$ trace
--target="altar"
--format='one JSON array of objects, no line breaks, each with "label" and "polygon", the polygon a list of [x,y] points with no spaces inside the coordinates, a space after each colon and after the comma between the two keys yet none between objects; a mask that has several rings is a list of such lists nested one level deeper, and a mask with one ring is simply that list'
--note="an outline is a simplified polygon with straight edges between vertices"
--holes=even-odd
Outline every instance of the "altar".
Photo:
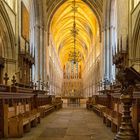
[{"label": "altar", "polygon": [[85,99],[83,97],[79,96],[66,96],[68,97],[63,97],[61,98],[65,99],[68,105],[71,104],[80,105],[81,101],[81,99]]}]

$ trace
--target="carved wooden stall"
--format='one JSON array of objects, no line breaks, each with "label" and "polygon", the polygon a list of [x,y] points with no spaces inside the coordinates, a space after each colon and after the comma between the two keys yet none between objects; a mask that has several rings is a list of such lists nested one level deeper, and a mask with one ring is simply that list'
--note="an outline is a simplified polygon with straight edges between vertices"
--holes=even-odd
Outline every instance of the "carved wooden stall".
[{"label": "carved wooden stall", "polygon": [[114,132],[118,131],[118,129],[120,125],[121,118],[122,112],[122,108],[121,103],[119,98],[120,96],[121,95],[117,93],[113,93],[111,96],[111,98],[110,102],[112,102],[112,104],[111,108],[106,108],[106,109],[103,114],[103,121],[106,125],[107,126],[112,128],[110,129]]},{"label": "carved wooden stall", "polygon": [[[0,97],[0,137],[1,139],[4,135],[4,110],[3,101]],[[10,87],[9,86],[0,84],[0,91],[3,92],[9,92],[10,91]]]},{"label": "carved wooden stall", "polygon": [[39,94],[35,97],[37,97],[36,103],[41,114],[41,117],[44,117],[55,110],[57,110],[61,108],[62,108],[62,100],[59,98],[55,98],[57,97],[49,95],[47,96],[48,95]]},{"label": "carved wooden stall", "polygon": [[[114,86],[111,93],[110,91],[110,96],[109,96],[105,94],[100,95],[96,95],[92,97],[91,96],[87,102],[87,109],[92,110],[96,113],[102,117],[103,117],[103,123],[108,127],[110,127],[113,132],[118,132],[119,128],[121,124],[122,115],[123,109],[122,104],[120,98],[121,95],[120,90],[120,86],[118,85],[114,85]],[[139,126],[140,122],[140,88],[140,84],[137,84],[135,87],[135,89],[133,95],[133,102],[131,110],[132,122],[134,129],[136,133],[140,138],[140,130]]]},{"label": "carved wooden stall", "polygon": [[96,94],[96,104],[92,106],[94,107],[92,107],[94,112],[96,112],[99,116],[103,116],[103,113],[108,106],[108,102],[109,104],[108,99],[106,95],[99,95],[97,96]]},{"label": "carved wooden stall", "polygon": [[1,139],[4,135],[4,114],[3,103],[1,99],[0,102],[0,137]]},{"label": "carved wooden stall", "polygon": [[22,137],[24,133],[25,132],[30,131],[31,127],[36,126],[40,121],[40,114],[37,110],[36,108],[33,108],[32,103],[34,96],[34,94],[16,93],[5,92],[1,92],[0,95],[0,101],[2,105],[3,111],[2,109],[3,113],[1,114],[5,115],[3,117],[4,122],[3,120],[4,125],[3,132],[2,136],[7,137]]},{"label": "carved wooden stall", "polygon": [[18,83],[17,84],[15,76],[13,76],[12,81],[12,85],[8,87],[7,83],[9,79],[9,78],[6,72],[4,79],[6,85],[0,84],[0,138],[4,137],[8,138],[9,137],[22,137],[24,133],[30,131],[31,127],[33,127],[40,123],[40,117],[44,117],[51,112],[62,107],[62,100],[59,98],[55,98],[55,96],[48,96],[44,90],[36,90],[36,86],[35,85],[35,90],[33,89],[33,85],[29,85]]},{"label": "carved wooden stall", "polygon": [[86,108],[90,110],[92,109],[92,105],[95,104],[95,98],[91,97],[88,97],[88,100],[86,102]]},{"label": "carved wooden stall", "polygon": [[134,95],[134,98],[132,106],[132,120],[133,126],[135,130],[135,131],[139,136],[139,140],[140,138],[140,126],[139,128],[140,120],[140,84],[137,84],[135,89],[134,93],[133,97]]},{"label": "carved wooden stall", "polygon": [[62,101],[61,97],[55,97],[52,99],[52,103],[57,111],[59,109],[62,108],[63,101]]},{"label": "carved wooden stall", "polygon": [[52,97],[51,96],[47,96],[42,94],[43,95],[39,94],[37,96],[37,105],[40,112],[41,113],[41,117],[44,117],[50,113],[54,111],[54,109],[55,109],[53,104],[52,103]]},{"label": "carved wooden stall", "polygon": [[110,108],[110,110],[112,106],[111,95],[107,93],[110,93],[110,90],[103,90],[100,92],[104,92],[104,94],[97,95],[93,95],[93,97],[90,97],[86,104],[87,108],[88,109],[92,110],[100,116],[103,116],[103,114],[106,108]]},{"label": "carved wooden stall", "polygon": [[11,86],[11,92],[22,93],[33,93],[33,87],[30,85],[23,84],[19,83],[15,83],[15,84]]},{"label": "carved wooden stall", "polygon": [[29,51],[29,49],[30,47],[28,42],[26,40],[25,43],[25,51],[20,51],[19,54],[19,62],[20,66],[19,77],[19,82],[23,84],[27,84],[29,85],[31,81],[32,77],[31,79],[32,75],[32,65],[33,65],[35,61],[33,56],[32,55]]}]

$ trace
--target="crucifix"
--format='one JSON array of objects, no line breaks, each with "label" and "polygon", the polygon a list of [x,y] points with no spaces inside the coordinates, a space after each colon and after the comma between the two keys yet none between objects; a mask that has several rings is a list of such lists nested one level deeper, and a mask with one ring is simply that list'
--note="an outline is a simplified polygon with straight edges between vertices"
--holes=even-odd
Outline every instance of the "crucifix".
[{"label": "crucifix", "polygon": [[41,83],[42,87],[42,92],[44,89],[44,82]]},{"label": "crucifix", "polygon": [[31,80],[30,85],[30,87],[33,88],[33,82]]},{"label": "crucifix", "polygon": [[38,90],[40,90],[40,86],[41,82],[40,83],[41,79],[40,79],[36,82],[38,82]]},{"label": "crucifix", "polygon": [[36,91],[37,86],[36,82],[34,85]]},{"label": "crucifix", "polygon": [[5,73],[4,82],[5,80],[5,84],[6,86],[9,79],[8,75],[9,74]]},{"label": "crucifix", "polygon": [[11,85],[15,86],[16,82],[15,76],[13,74],[12,80],[11,80],[13,84]]}]

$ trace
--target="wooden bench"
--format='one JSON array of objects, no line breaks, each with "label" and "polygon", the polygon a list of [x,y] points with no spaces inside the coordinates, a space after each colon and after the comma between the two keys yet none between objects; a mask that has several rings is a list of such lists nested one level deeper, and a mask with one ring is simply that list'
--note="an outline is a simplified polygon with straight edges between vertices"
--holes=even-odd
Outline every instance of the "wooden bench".
[{"label": "wooden bench", "polygon": [[97,114],[100,116],[103,116],[103,113],[106,108],[106,106],[99,104],[95,104],[97,105],[92,105],[92,110]]},{"label": "wooden bench", "polygon": [[4,117],[4,137],[8,138],[9,137],[22,137],[24,133],[30,131],[31,127],[33,127],[37,125],[37,123],[40,123],[40,114],[37,109],[33,108],[32,103],[32,101],[34,94],[14,93],[8,93],[4,92],[6,93],[0,93],[0,97],[2,101],[3,99],[3,107],[4,113],[3,111]]},{"label": "wooden bench", "polygon": [[62,107],[63,102],[62,101],[58,101],[57,103],[56,101],[54,105],[56,110],[63,108]]},{"label": "wooden bench", "polygon": [[33,89],[32,88],[27,86],[22,86],[21,83],[19,88],[14,82],[13,85],[11,87],[6,85],[0,85],[0,138],[7,137],[5,138],[16,137],[22,137],[24,134],[24,132],[29,132],[33,126],[34,128],[39,122],[40,124],[40,117],[44,117],[51,112],[55,110],[55,106],[56,105],[56,108],[59,108],[61,106],[60,102],[56,102],[56,104],[55,105],[53,104],[52,103],[52,96],[45,95],[45,91],[33,91]]},{"label": "wooden bench", "polygon": [[92,110],[93,105],[96,104],[96,100],[94,95],[93,97],[89,97],[87,101],[86,102],[86,108],[90,110]]},{"label": "wooden bench", "polygon": [[38,94],[36,97],[36,103],[38,107],[38,109],[41,115],[41,117],[44,117],[50,113],[54,111],[55,108],[53,104],[52,103],[52,96],[50,96],[42,94]]},{"label": "wooden bench", "polygon": [[103,121],[106,125],[107,127],[111,127],[112,132],[117,132],[119,130],[121,119],[121,113],[119,113],[110,109],[106,108],[104,112],[103,113]]},{"label": "wooden bench", "polygon": [[61,97],[55,97],[52,99],[52,103],[57,111],[59,109],[62,108],[63,101],[62,101]]},{"label": "wooden bench", "polygon": [[109,108],[106,108],[103,114],[103,122],[109,127],[111,127],[111,129],[113,132],[117,132],[120,126],[121,120],[122,110],[122,106],[119,98],[120,96],[120,92],[119,94],[114,93],[111,95],[111,99],[110,97],[111,101],[109,101],[113,104],[111,104],[111,108],[107,107]]},{"label": "wooden bench", "polygon": [[112,108],[113,112],[112,113],[112,119],[111,124],[112,122],[111,128],[113,132],[117,132],[119,129],[121,122],[122,110],[123,112],[122,105],[120,99],[120,93],[116,93],[112,94],[112,103],[113,101]]},{"label": "wooden bench", "polygon": [[[4,137],[4,111],[3,104],[3,100],[1,96],[0,94],[0,96],[0,138]],[[1,95],[1,92],[10,92],[10,86],[6,85],[0,84],[0,93]]]},{"label": "wooden bench", "polygon": [[89,98],[86,104],[87,108],[88,109],[93,111],[100,116],[103,116],[103,112],[107,106],[107,96],[105,95],[94,95],[94,96]]},{"label": "wooden bench", "polygon": [[[112,93],[112,95],[110,96],[112,96],[111,100],[112,104],[112,108],[111,109],[107,108],[105,110],[103,114],[103,122],[108,126],[112,128],[110,129],[114,132],[117,132],[119,129],[121,122],[122,113],[123,109],[120,99],[120,95],[122,94],[115,92],[117,93]],[[133,98],[133,103],[131,111],[132,121],[132,123],[136,133],[138,134],[139,132],[139,127],[138,125],[140,121],[140,93],[139,91],[134,91],[133,96],[134,100]]]},{"label": "wooden bench", "polygon": [[54,105],[50,105],[49,104],[41,106],[40,105],[39,110],[42,118],[43,117],[44,117],[50,113],[54,111],[55,107],[54,109]]}]

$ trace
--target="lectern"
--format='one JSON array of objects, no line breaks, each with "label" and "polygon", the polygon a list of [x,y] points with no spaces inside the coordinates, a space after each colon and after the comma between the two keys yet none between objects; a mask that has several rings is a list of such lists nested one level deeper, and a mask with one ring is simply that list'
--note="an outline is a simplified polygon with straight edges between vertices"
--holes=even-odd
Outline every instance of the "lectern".
[{"label": "lectern", "polygon": [[123,107],[123,111],[122,116],[121,125],[117,134],[115,138],[115,140],[137,140],[137,137],[133,128],[131,119],[131,115],[130,115],[131,113],[130,108],[132,107],[133,95],[133,90],[136,83],[140,82],[140,73],[137,72],[134,68],[130,67],[131,68],[126,68],[119,71],[117,77],[117,78],[120,82],[122,85],[120,100],[121,100]]}]

